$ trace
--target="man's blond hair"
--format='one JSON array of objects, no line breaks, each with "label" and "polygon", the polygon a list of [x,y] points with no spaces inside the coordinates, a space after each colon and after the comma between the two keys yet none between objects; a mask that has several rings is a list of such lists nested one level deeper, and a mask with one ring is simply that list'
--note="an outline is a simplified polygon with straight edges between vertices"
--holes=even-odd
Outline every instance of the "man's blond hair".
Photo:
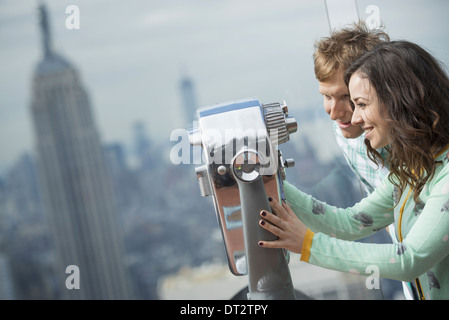
[{"label": "man's blond hair", "polygon": [[364,53],[371,50],[377,45],[381,43],[390,41],[389,35],[380,28],[374,29],[370,29],[362,20],[349,27],[332,31],[330,36],[322,38],[319,41],[315,42],[314,62],[315,75],[318,81],[323,82],[332,77],[335,72],[340,69],[345,70],[359,57]]}]

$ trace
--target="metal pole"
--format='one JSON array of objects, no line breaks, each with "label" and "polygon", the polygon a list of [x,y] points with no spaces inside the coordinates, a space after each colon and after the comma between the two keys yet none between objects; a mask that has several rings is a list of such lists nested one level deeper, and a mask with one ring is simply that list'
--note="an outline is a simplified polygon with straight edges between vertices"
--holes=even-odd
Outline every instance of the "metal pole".
[{"label": "metal pole", "polygon": [[275,240],[275,236],[259,226],[260,214],[261,210],[271,211],[268,201],[262,177],[252,182],[245,182],[237,179],[239,187],[244,236],[247,264],[249,287],[248,300],[295,300],[296,298],[287,261],[284,252],[280,249],[268,249],[259,247],[257,242],[261,239],[268,240]]}]

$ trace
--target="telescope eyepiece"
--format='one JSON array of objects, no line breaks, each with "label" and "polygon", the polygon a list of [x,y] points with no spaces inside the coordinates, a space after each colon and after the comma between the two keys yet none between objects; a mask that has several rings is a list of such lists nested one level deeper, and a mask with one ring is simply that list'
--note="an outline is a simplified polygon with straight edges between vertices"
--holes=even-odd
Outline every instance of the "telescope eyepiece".
[{"label": "telescope eyepiece", "polygon": [[232,167],[234,175],[240,180],[246,182],[251,182],[255,181],[261,177],[260,171],[261,169],[261,165],[258,153],[252,150],[245,150],[236,155],[233,161]]}]

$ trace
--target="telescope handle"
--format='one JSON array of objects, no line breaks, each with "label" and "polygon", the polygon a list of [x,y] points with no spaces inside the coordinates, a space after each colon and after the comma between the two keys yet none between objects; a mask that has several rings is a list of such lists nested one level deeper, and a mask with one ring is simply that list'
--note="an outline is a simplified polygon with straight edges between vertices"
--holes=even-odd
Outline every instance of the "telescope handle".
[{"label": "telescope handle", "polygon": [[286,257],[282,249],[273,249],[261,248],[258,244],[258,240],[275,240],[276,236],[259,226],[260,216],[260,211],[265,210],[271,212],[266,193],[262,177],[252,182],[244,182],[237,179],[241,203],[241,207],[243,227],[249,282],[248,300],[295,300],[296,298]]}]

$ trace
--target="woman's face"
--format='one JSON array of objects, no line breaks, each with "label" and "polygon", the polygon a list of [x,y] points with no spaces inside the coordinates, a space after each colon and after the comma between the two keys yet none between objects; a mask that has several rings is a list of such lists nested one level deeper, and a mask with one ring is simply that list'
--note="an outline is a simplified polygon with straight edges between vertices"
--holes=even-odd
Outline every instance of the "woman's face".
[{"label": "woman's face", "polygon": [[372,148],[377,149],[385,146],[389,144],[387,132],[387,122],[380,116],[380,103],[375,88],[370,83],[368,79],[358,72],[356,72],[351,76],[348,87],[351,99],[354,105],[354,111],[351,122],[354,125],[360,125],[365,133],[365,138],[369,140]]}]

